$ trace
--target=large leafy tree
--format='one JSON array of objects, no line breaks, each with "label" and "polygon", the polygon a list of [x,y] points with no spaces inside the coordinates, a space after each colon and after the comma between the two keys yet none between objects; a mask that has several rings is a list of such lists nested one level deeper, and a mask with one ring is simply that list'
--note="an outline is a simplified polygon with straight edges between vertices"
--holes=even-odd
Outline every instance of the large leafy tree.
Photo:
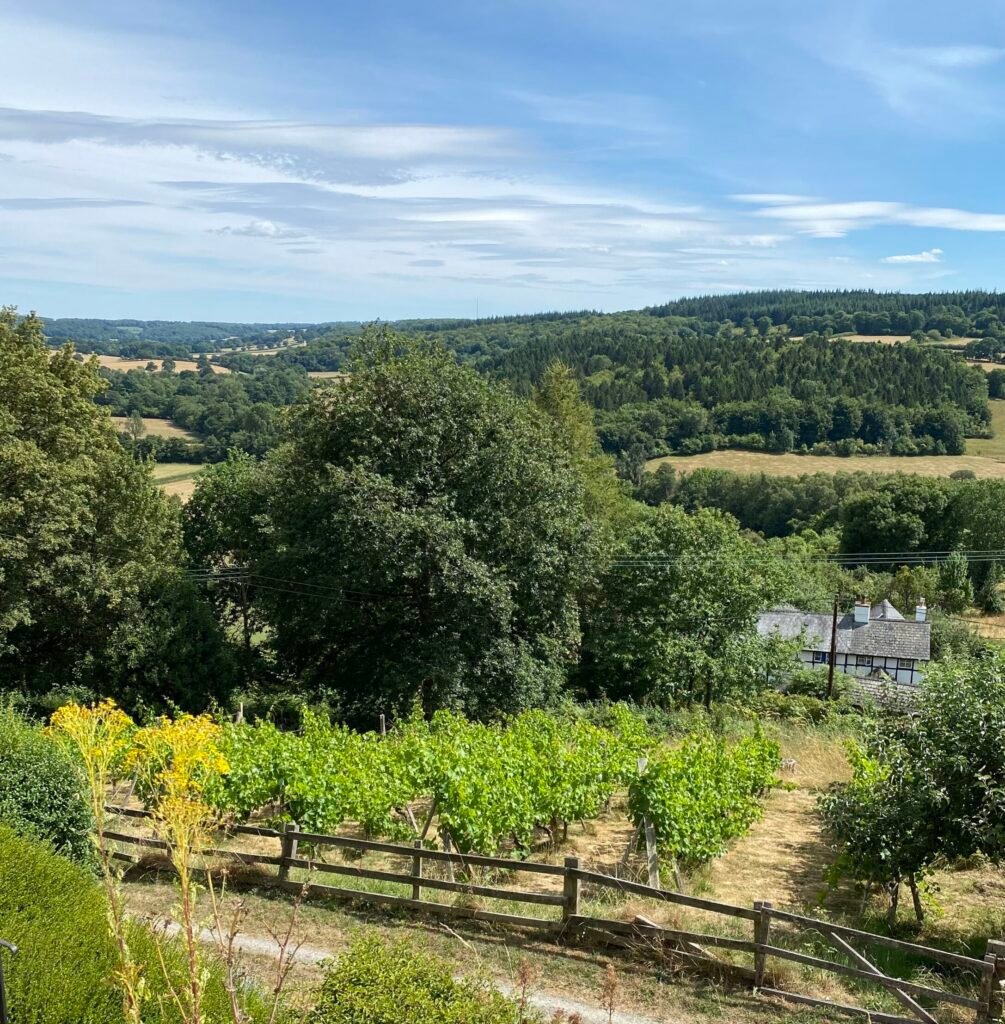
[{"label": "large leafy tree", "polygon": [[377,711],[401,711],[420,699],[426,712],[445,705],[484,714],[542,703],[556,696],[579,647],[578,595],[594,566],[595,521],[588,512],[585,485],[553,421],[504,387],[490,383],[439,349],[374,329],[359,343],[348,379],[318,391],[289,417],[289,439],[254,472],[255,513],[249,516],[248,475],[224,469],[206,476],[189,506],[191,532],[211,559],[216,545],[248,567],[252,596],[279,666],[312,695],[330,694],[348,716],[370,720]]},{"label": "large leafy tree", "polygon": [[645,515],[623,535],[598,589],[599,596],[587,619],[584,676],[591,691],[661,703],[702,698],[707,704],[734,689],[762,684],[766,673],[765,644],[754,631],[757,613],[777,599],[783,588],[779,560],[741,535],[734,519],[714,510],[700,510],[692,515],[676,507],[663,505]]},{"label": "large leafy tree", "polygon": [[[165,600],[164,586],[170,584],[176,591],[170,602],[176,611],[196,596],[180,601],[176,590],[186,584],[177,566],[180,550],[177,510],[151,481],[148,470],[123,451],[107,413],[93,403],[103,387],[96,362],[77,362],[68,347],[54,354],[45,345],[40,321],[32,315],[19,320],[11,308],[0,315],[0,685],[38,697],[55,688],[79,686],[121,697],[121,688],[153,705],[166,696],[182,702],[206,702],[206,677],[183,693],[167,675],[157,651],[178,650],[182,637],[190,647],[219,640],[214,624],[203,619],[200,627],[186,634],[190,619],[178,614],[162,616],[157,636],[151,636],[149,614]],[[198,663],[206,673],[214,666],[204,656]]]}]

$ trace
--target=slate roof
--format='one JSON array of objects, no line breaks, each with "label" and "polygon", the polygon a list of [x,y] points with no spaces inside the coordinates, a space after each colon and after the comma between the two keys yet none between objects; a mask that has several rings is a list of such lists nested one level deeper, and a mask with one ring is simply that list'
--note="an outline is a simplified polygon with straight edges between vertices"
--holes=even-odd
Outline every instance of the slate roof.
[{"label": "slate roof", "polygon": [[[865,655],[911,659],[926,661],[930,658],[930,623],[904,620],[897,612],[897,619],[886,614],[885,603],[872,607],[869,622],[856,624],[853,613],[846,613],[838,617],[836,650],[838,654]],[[763,636],[777,634],[786,639],[796,639],[805,631],[805,650],[830,652],[831,613],[811,613],[788,607],[781,607],[762,613],[757,622],[757,632]]]}]

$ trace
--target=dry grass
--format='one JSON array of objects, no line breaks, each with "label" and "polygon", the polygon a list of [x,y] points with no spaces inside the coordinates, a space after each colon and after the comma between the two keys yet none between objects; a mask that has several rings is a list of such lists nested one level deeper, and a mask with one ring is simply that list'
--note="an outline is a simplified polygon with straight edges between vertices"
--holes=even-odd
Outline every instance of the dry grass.
[{"label": "dry grass", "polygon": [[[688,472],[700,468],[714,468],[749,474],[758,473],[780,476],[790,476],[818,472],[847,472],[908,473],[932,477],[948,476],[955,471],[969,469],[979,478],[1005,479],[1005,462],[992,457],[974,455],[950,456],[856,456],[850,457],[779,454],[723,449],[692,456],[671,456],[649,460],[646,469],[654,472],[663,462],[671,465],[679,472]],[[968,447],[993,443],[969,440]]]},{"label": "dry grass", "polygon": [[342,371],[308,371],[308,377],[314,379],[326,379],[339,380],[347,378],[349,375]]},{"label": "dry grass", "polygon": [[[101,366],[107,368],[124,372],[137,369],[144,370],[152,362],[159,370],[163,368],[163,359],[128,359],[120,357],[104,355],[96,355],[92,357],[97,359]],[[199,367],[195,360],[178,359],[174,361],[176,373],[186,370],[197,371]],[[224,367],[210,363],[214,373],[228,374],[232,371]]]},{"label": "dry grass", "polygon": [[152,476],[166,495],[178,497],[183,503],[189,499],[194,492],[197,477],[205,467],[200,464],[176,463],[155,463],[152,468]]},{"label": "dry grass", "polygon": [[999,369],[1005,369],[1005,364],[996,362],[973,360],[967,360],[968,365],[980,367],[989,373],[994,370]]},{"label": "dry grass", "polygon": [[[196,434],[177,426],[168,419],[149,417],[144,417],[143,422],[146,434],[153,437],[172,438],[180,438],[192,441],[198,441],[199,439]],[[129,417],[111,416],[112,421],[118,430],[123,431],[127,430],[130,421]]]}]

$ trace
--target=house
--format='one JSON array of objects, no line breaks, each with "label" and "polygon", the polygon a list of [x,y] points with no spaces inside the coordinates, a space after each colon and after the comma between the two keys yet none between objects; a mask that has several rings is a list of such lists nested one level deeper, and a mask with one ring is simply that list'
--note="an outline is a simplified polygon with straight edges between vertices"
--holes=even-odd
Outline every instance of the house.
[{"label": "house", "polygon": [[[864,679],[878,679],[884,676],[899,684],[917,686],[922,679],[930,654],[930,624],[927,620],[927,610],[923,601],[916,607],[914,620],[908,620],[887,600],[872,606],[860,598],[851,612],[838,615],[835,651],[835,668],[843,673]],[[808,666],[826,666],[830,661],[832,621],[831,613],[810,613],[787,606],[761,613],[756,629],[763,636],[776,635],[788,640],[804,638],[799,661]]]}]

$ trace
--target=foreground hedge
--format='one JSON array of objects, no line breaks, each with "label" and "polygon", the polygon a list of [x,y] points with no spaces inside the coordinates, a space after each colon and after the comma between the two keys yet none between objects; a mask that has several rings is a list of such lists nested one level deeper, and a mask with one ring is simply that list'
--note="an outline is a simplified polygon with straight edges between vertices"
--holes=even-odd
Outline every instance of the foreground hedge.
[{"label": "foreground hedge", "polygon": [[[0,936],[20,947],[18,956],[3,955],[11,1020],[19,1024],[123,1024],[121,996],[113,978],[118,958],[108,931],[104,897],[93,873],[0,825]],[[144,1024],[180,1024],[179,1016],[168,996],[152,933],[138,923],[132,928],[129,942],[134,956],[144,967],[148,995],[144,1009]],[[210,970],[205,1001],[206,1019],[219,1023],[231,1019],[227,998],[218,972]],[[183,960],[178,946],[169,942],[165,944],[165,959],[176,983],[183,978]],[[252,999],[249,1021],[268,1019]]]},{"label": "foreground hedge", "polygon": [[47,842],[60,852],[78,861],[88,861],[91,855],[90,834],[92,819],[81,775],[72,758],[11,707],[0,701],[0,822],[18,833]]}]

